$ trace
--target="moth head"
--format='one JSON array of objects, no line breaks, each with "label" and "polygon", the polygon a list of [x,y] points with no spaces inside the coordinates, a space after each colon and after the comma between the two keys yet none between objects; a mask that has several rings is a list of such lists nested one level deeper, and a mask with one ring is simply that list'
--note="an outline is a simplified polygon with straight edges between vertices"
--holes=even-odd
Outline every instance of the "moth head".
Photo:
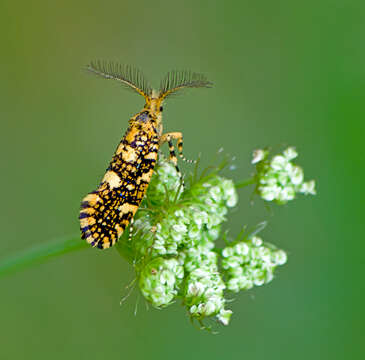
[{"label": "moth head", "polygon": [[157,96],[160,94],[154,90],[153,89],[151,97],[147,98],[146,99],[146,103],[145,108],[149,110],[150,113],[152,118],[160,118],[163,111],[163,106],[164,98]]}]

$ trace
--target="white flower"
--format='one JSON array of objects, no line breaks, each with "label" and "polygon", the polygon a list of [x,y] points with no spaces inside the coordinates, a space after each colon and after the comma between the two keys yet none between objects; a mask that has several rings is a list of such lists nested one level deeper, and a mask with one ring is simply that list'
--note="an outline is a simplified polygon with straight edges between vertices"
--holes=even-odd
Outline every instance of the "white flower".
[{"label": "white flower", "polygon": [[195,269],[191,274],[195,276],[195,277],[202,278],[203,278],[203,281],[205,277],[206,278],[210,275],[209,271],[206,271],[208,270],[202,268],[197,268],[199,269]]},{"label": "white flower", "polygon": [[238,280],[239,289],[235,292],[238,292],[240,290],[247,290],[251,289],[254,285],[252,281],[252,280],[245,276],[241,276]]},{"label": "white flower", "polygon": [[188,287],[188,295],[191,296],[201,296],[205,289],[205,286],[200,282],[196,282],[194,283],[190,283]]},{"label": "white flower", "polygon": [[282,188],[276,198],[278,201],[283,202],[289,201],[294,199],[295,197],[295,191],[293,187],[292,186],[288,186],[283,189]]},{"label": "white flower", "polygon": [[229,267],[228,265],[228,268],[226,263],[226,266],[223,266],[223,269],[229,269],[229,271],[230,275],[236,278],[241,278],[239,277],[243,276],[243,267],[241,266]]},{"label": "white flower", "polygon": [[297,157],[298,155],[298,153],[296,151],[294,147],[288,147],[287,149],[283,151],[283,153],[286,159],[289,161]]},{"label": "white flower", "polygon": [[234,184],[232,180],[231,180],[226,179],[222,181],[222,186],[224,194],[224,198],[228,207],[235,207],[238,201],[238,197],[237,192],[235,188]]},{"label": "white flower", "polygon": [[266,276],[265,283],[268,283],[272,281],[274,277],[272,270],[273,269],[268,269],[266,272]]},{"label": "white flower", "polygon": [[194,224],[195,225],[191,226],[188,232],[188,237],[191,239],[196,240],[200,239],[201,235],[200,229]]},{"label": "white flower", "polygon": [[[249,248],[247,244],[243,242],[236,244],[234,247],[235,252],[239,255],[247,255],[249,251]],[[232,250],[233,252],[233,248],[231,248]]]},{"label": "white flower", "polygon": [[210,229],[209,228],[208,233],[209,237],[211,240],[215,240],[218,239],[219,235],[219,229],[218,227],[214,227]]},{"label": "white flower", "polygon": [[287,164],[287,162],[288,162],[286,158],[280,155],[276,155],[278,156],[273,157],[270,164],[271,168],[275,170],[283,170]]},{"label": "white flower", "polygon": [[232,256],[235,252],[233,247],[226,247],[222,252],[223,257],[227,257]]},{"label": "white flower", "polygon": [[230,310],[221,310],[217,316],[217,319],[224,325],[228,325],[232,314],[232,311]]},{"label": "white flower", "polygon": [[285,171],[279,171],[277,175],[277,180],[280,184],[282,186],[286,186],[290,180],[290,179],[287,172]]},{"label": "white flower", "polygon": [[230,268],[234,268],[239,266],[241,262],[241,257],[237,256],[232,256],[230,257],[224,261],[224,263],[225,267]]},{"label": "white flower", "polygon": [[173,230],[177,233],[184,234],[187,232],[187,228],[186,225],[182,224],[175,224],[172,226]]},{"label": "white flower", "polygon": [[261,196],[264,200],[268,201],[272,201],[277,198],[280,193],[281,190],[279,186],[275,185],[273,186],[268,186],[260,187],[259,189],[261,192]]},{"label": "white flower", "polygon": [[258,246],[257,247],[262,245],[263,243],[262,239],[260,237],[256,236],[255,236],[253,237],[252,237],[251,241],[254,246]]},{"label": "white flower", "polygon": [[258,256],[264,263],[265,264],[270,264],[271,262],[271,250],[264,246],[260,246],[258,249]]},{"label": "white flower", "polygon": [[208,212],[202,211],[196,211],[195,215],[194,213],[193,221],[200,227],[208,222],[209,217],[207,213]]},{"label": "white flower", "polygon": [[217,202],[220,202],[222,197],[222,192],[220,187],[216,186],[215,186],[210,189],[209,193],[213,200]]},{"label": "white flower", "polygon": [[289,172],[289,176],[291,180],[292,184],[296,185],[300,185],[303,181],[304,175],[302,168],[298,166],[294,166],[291,172]]},{"label": "white flower", "polygon": [[240,278],[236,277],[232,277],[234,278],[229,279],[227,285],[227,287],[230,291],[237,292],[240,290],[239,281]]},{"label": "white flower", "polygon": [[273,257],[275,265],[284,265],[287,261],[287,257],[286,253],[282,250],[279,250],[275,252]]},{"label": "white flower", "polygon": [[253,151],[253,158],[251,162],[253,164],[255,164],[261,161],[265,158],[266,153],[265,151],[261,149],[258,149]]},{"label": "white flower", "polygon": [[229,207],[233,207],[237,205],[238,199],[237,193],[235,192],[232,196],[227,199],[226,205]]},{"label": "white flower", "polygon": [[154,244],[153,247],[156,250],[159,255],[163,255],[167,253],[167,249],[163,246],[162,245],[158,245]]},{"label": "white flower", "polygon": [[164,270],[166,271],[162,271],[160,275],[160,280],[161,284],[167,284],[169,286],[173,286],[175,283],[175,278],[174,274],[170,271]]},{"label": "white flower", "polygon": [[310,180],[312,181],[304,182],[302,185],[300,189],[300,192],[305,194],[305,195],[309,194],[314,195],[316,195],[315,185],[315,181],[314,180]]},{"label": "white flower", "polygon": [[216,305],[214,302],[210,301],[208,301],[208,302],[204,304],[205,303],[199,304],[198,309],[199,309],[199,313],[204,316],[211,316],[216,310]]}]

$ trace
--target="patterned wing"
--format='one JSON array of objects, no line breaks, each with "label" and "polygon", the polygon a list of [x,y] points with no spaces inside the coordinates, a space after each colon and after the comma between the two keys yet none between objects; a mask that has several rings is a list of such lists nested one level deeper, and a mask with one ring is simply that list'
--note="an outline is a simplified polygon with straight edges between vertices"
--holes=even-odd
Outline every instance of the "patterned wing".
[{"label": "patterned wing", "polygon": [[130,127],[119,145],[106,173],[98,189],[88,194],[82,201],[79,219],[82,237],[84,239],[94,247],[104,249],[114,245],[122,234],[137,210],[146,192],[157,159],[158,143],[158,136],[153,132]]},{"label": "patterned wing", "polygon": [[81,209],[79,218],[82,235],[82,238],[92,245],[102,249],[110,247],[116,242],[123,232],[125,228],[123,228],[120,219],[120,211],[121,199],[116,191],[109,188],[107,183],[103,182],[97,190],[90,193],[84,198],[81,204]]}]

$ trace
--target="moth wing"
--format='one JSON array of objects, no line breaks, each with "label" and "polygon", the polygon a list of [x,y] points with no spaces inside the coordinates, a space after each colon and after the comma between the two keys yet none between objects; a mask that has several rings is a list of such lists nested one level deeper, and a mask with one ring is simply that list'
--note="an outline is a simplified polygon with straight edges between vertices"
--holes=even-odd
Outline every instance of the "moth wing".
[{"label": "moth wing", "polygon": [[124,231],[130,220],[133,215],[132,213],[123,213],[125,210],[122,197],[120,196],[120,192],[109,188],[108,184],[104,181],[97,190],[90,193],[84,198],[81,204],[81,208],[79,217],[82,236],[81,237],[94,247],[101,249],[109,248],[115,244]]}]

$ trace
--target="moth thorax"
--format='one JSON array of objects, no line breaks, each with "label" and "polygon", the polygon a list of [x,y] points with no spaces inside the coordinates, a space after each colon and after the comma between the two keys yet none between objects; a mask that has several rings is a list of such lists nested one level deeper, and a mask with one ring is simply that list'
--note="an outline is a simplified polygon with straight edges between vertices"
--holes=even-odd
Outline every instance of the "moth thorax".
[{"label": "moth thorax", "polygon": [[152,97],[153,99],[157,99],[159,96],[159,91],[158,91],[154,89],[152,91]]}]

